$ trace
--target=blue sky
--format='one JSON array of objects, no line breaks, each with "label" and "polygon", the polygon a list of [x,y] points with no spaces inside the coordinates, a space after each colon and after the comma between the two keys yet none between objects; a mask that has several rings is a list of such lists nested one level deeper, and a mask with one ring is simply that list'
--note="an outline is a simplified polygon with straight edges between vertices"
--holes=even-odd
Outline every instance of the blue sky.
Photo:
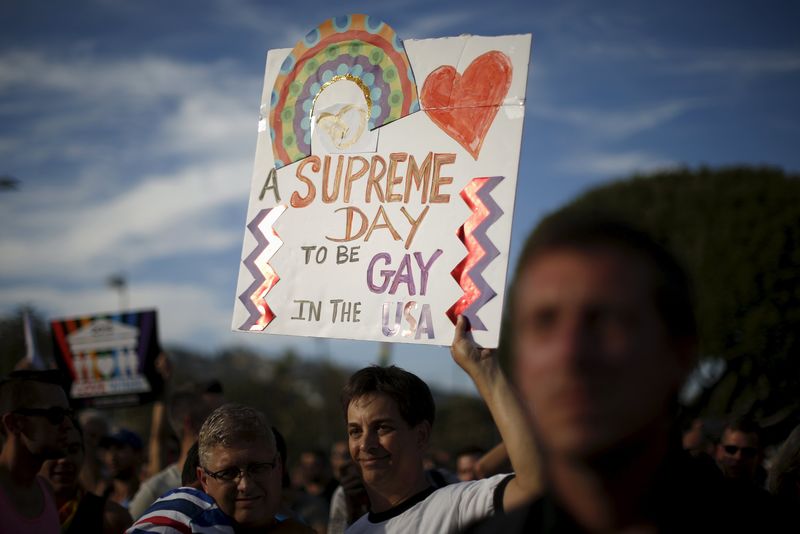
[{"label": "blue sky", "polygon": [[[793,1],[642,2],[638,1],[458,1],[332,2],[92,0],[64,2],[8,0],[0,4],[0,173],[20,180],[17,191],[0,191],[0,312],[27,302],[51,317],[116,310],[119,298],[105,283],[110,274],[121,272],[128,278],[131,308],[159,308],[162,340],[206,351],[239,343],[273,355],[291,346],[303,354],[327,353],[334,361],[357,366],[375,361],[378,344],[242,334],[229,331],[254,152],[265,54],[270,48],[291,48],[307,31],[333,15],[362,12],[384,19],[403,38],[533,33],[533,43],[511,255],[512,263],[524,237],[540,218],[588,188],[631,173],[678,165],[769,164],[800,172],[800,31],[800,3]],[[469,389],[468,380],[454,367],[445,348],[397,346],[393,361],[444,388]]]}]

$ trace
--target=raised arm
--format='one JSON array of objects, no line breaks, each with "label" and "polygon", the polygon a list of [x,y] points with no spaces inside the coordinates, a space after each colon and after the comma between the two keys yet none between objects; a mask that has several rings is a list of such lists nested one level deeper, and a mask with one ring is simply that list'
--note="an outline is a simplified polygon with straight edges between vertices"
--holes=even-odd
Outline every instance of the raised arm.
[{"label": "raised arm", "polygon": [[500,367],[495,350],[481,348],[475,342],[471,333],[467,328],[468,322],[463,316],[459,316],[456,325],[455,335],[451,349],[452,358],[470,376],[490,411],[503,440],[516,476],[505,489],[503,500],[504,509],[511,509],[530,500],[540,492],[542,487],[542,479],[539,458],[535,445],[535,438],[530,424],[524,413],[521,403]]},{"label": "raised arm", "polygon": [[161,376],[164,384],[161,397],[155,400],[152,409],[150,434],[148,444],[148,455],[147,476],[150,477],[158,473],[167,466],[167,450],[165,445],[172,432],[166,412],[166,406],[165,402],[171,391],[172,365],[166,353],[162,352],[158,356],[155,364],[157,370]]},{"label": "raised arm", "polygon": [[509,457],[504,443],[501,442],[488,451],[479,459],[474,468],[479,478],[487,478],[496,474],[508,472],[511,469]]}]

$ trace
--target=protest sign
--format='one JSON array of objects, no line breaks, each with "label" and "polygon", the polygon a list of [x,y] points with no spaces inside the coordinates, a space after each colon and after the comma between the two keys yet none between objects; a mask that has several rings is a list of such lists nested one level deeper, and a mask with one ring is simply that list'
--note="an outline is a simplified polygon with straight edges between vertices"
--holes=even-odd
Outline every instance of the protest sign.
[{"label": "protest sign", "polygon": [[57,319],[50,322],[55,356],[58,366],[71,381],[69,392],[72,399],[83,406],[108,407],[112,406],[135,405],[154,399],[162,387],[162,381],[155,368],[155,360],[160,351],[157,330],[157,315],[155,310],[114,313]]},{"label": "protest sign", "polygon": [[487,348],[498,342],[524,114],[531,35],[488,37],[470,36],[402,41],[387,24],[362,14],[330,19],[308,33],[293,49],[270,50],[267,57],[257,144],[232,326],[233,330],[308,336],[447,345],[452,341],[455,318],[461,313],[469,318],[476,340]]}]

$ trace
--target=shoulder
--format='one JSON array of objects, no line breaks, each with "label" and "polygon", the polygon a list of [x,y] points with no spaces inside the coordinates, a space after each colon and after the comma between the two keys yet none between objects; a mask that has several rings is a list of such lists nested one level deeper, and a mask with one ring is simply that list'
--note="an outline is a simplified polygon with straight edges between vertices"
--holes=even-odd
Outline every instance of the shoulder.
[{"label": "shoulder", "polygon": [[492,534],[498,532],[513,534],[517,533],[538,532],[578,532],[577,527],[564,515],[559,510],[549,496],[544,495],[528,504],[512,510],[483,518],[473,523],[465,530],[463,534]]},{"label": "shoulder", "polygon": [[134,524],[128,533],[135,534],[150,532],[187,532],[187,527],[191,527],[191,532],[233,532],[231,521],[217,506],[213,499],[204,492],[190,487],[182,487],[167,493],[155,501]]},{"label": "shoulder", "polygon": [[490,500],[493,507],[502,509],[502,494],[507,484],[514,478],[514,474],[499,474],[488,478],[472,481],[455,483],[436,490],[431,497],[437,500],[446,499],[450,500],[465,501],[465,504],[472,502],[477,499]]},{"label": "shoulder", "polygon": [[347,530],[347,534],[356,534],[376,532],[387,533],[446,532],[455,532],[474,521],[492,514],[495,509],[495,490],[511,475],[498,475],[488,479],[452,484],[436,490],[431,489],[388,511],[377,514],[371,513],[363,516]]},{"label": "shoulder", "polygon": [[[171,465],[162,470],[145,480],[142,484],[140,488],[146,487],[155,491],[159,488],[169,484],[170,489],[180,486],[180,477],[181,473],[176,463]],[[177,485],[174,483],[177,479]]]}]

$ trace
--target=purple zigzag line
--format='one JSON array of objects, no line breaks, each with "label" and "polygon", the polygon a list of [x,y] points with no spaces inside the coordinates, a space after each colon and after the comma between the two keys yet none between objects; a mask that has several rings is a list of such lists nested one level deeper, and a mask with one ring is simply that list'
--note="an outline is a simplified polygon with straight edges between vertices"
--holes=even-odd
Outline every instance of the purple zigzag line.
[{"label": "purple zigzag line", "polygon": [[257,321],[260,314],[258,309],[249,297],[258,289],[265,280],[263,274],[254,262],[270,243],[270,239],[260,231],[259,226],[268,215],[273,208],[267,208],[261,210],[258,214],[251,222],[247,224],[247,227],[256,240],[258,244],[243,262],[245,266],[254,278],[252,284],[238,297],[250,314],[249,318],[245,322],[240,328],[240,330],[249,330]]},{"label": "purple zigzag line", "polygon": [[488,210],[488,214],[473,231],[472,235],[484,251],[483,255],[466,274],[472,280],[479,292],[478,297],[462,313],[469,318],[472,329],[477,330],[486,330],[485,326],[476,313],[482,307],[497,294],[481,274],[500,253],[496,247],[486,234],[487,230],[505,213],[494,200],[490,193],[503,180],[503,176],[488,177],[488,178],[476,192],[476,196],[480,199]]}]

